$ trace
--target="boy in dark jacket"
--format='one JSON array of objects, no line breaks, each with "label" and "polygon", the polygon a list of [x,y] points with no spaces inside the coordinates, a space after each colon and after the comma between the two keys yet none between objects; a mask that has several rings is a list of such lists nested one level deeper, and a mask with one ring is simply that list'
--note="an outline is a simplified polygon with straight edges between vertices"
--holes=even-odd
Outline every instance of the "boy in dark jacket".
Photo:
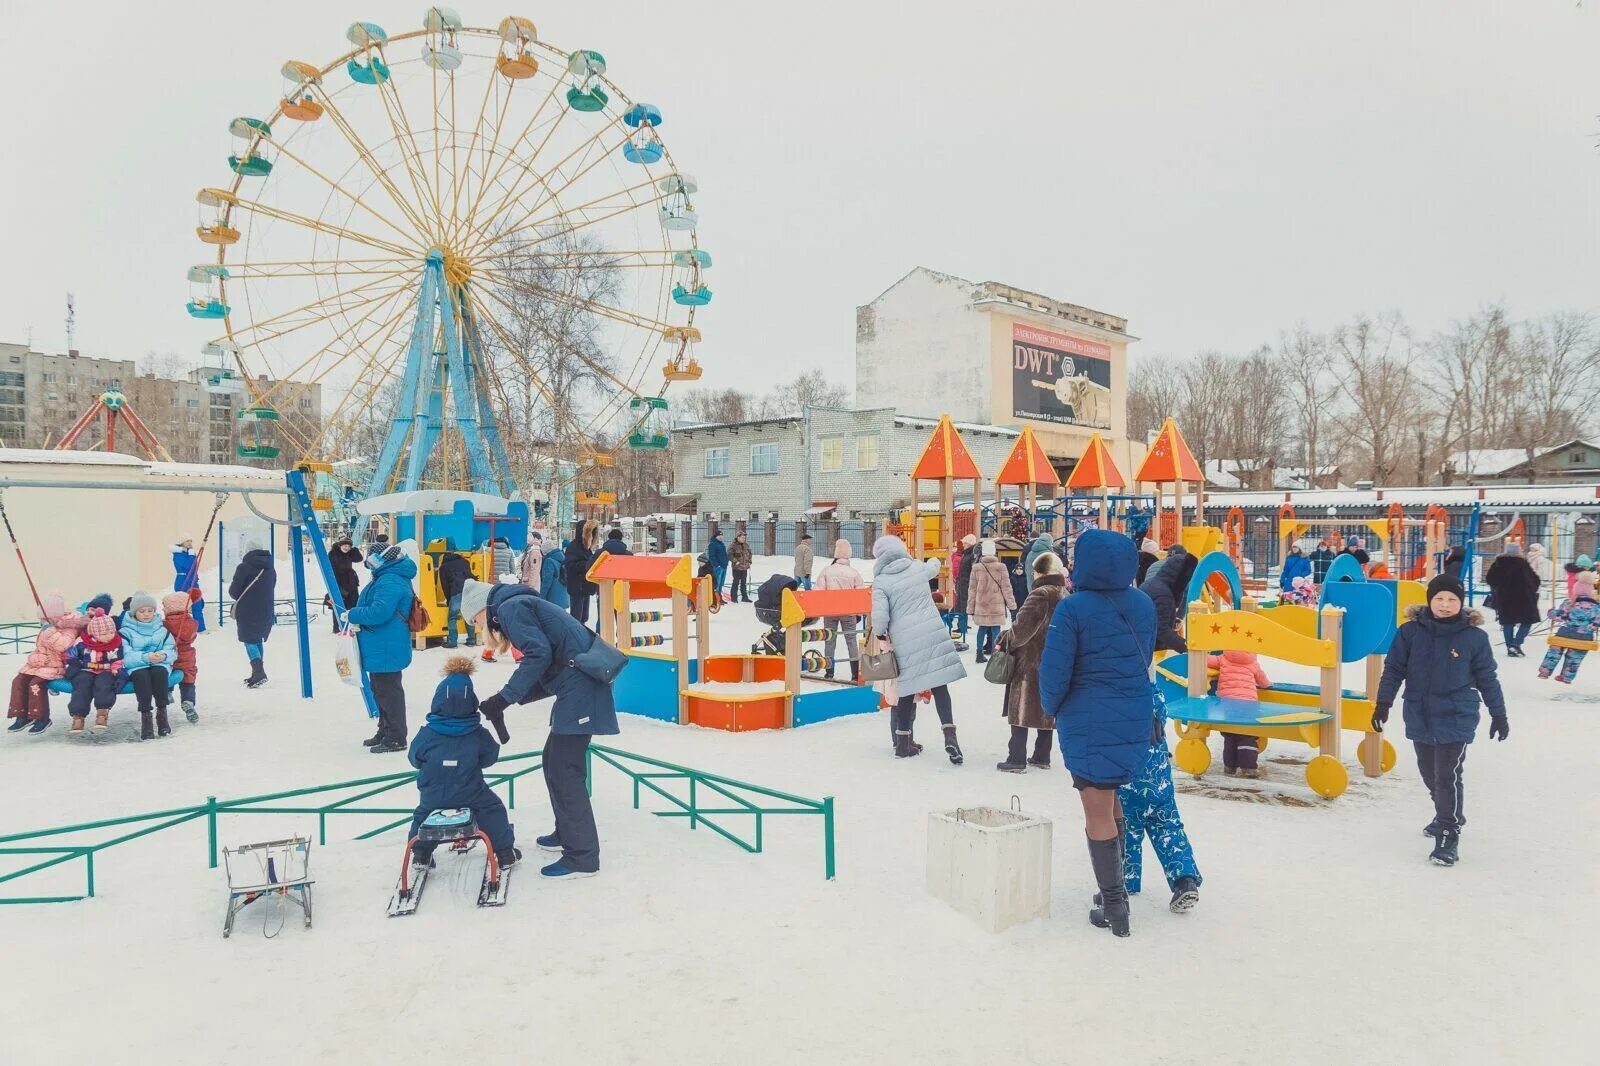
[{"label": "boy in dark jacket", "polygon": [[[501,748],[479,722],[479,704],[471,679],[475,664],[468,656],[456,656],[446,660],[443,679],[436,690],[426,724],[418,731],[409,748],[408,759],[418,772],[419,803],[410,829],[414,840],[425,818],[436,809],[470,808],[478,827],[486,833],[501,868],[515,864],[522,855],[514,846],[514,834],[504,804],[485,781],[483,771],[497,761]],[[418,842],[413,845],[413,862],[427,866],[437,844]]]},{"label": "boy in dark jacket", "polygon": [[468,647],[476,646],[476,633],[470,625],[463,623],[460,617],[460,597],[466,581],[473,577],[470,561],[453,551],[447,550],[440,561],[438,572],[440,587],[448,608],[446,637],[442,647],[454,649],[457,645],[457,627],[460,623],[466,631],[466,643]]},{"label": "boy in dark jacket", "polygon": [[1429,859],[1438,865],[1453,866],[1458,859],[1459,831],[1464,824],[1462,774],[1467,745],[1473,740],[1480,715],[1480,696],[1491,712],[1490,738],[1503,741],[1509,736],[1509,724],[1489,639],[1481,627],[1482,617],[1475,609],[1463,610],[1464,590],[1455,578],[1442,575],[1428,583],[1428,606],[1410,608],[1411,619],[1398,629],[1387,657],[1376,699],[1373,728],[1380,732],[1403,683],[1404,687],[1403,714],[1407,736],[1414,744],[1421,776],[1433,799],[1436,815],[1423,832],[1437,839]]}]

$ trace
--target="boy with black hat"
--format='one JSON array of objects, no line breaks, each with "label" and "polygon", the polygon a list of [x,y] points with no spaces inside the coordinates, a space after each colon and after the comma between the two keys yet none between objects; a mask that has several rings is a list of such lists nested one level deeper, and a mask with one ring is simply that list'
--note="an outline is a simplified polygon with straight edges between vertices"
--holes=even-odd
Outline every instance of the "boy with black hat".
[{"label": "boy with black hat", "polygon": [[1503,741],[1509,736],[1509,722],[1489,639],[1481,627],[1482,617],[1477,610],[1464,607],[1465,593],[1458,579],[1443,574],[1429,582],[1427,605],[1408,608],[1409,620],[1398,629],[1389,650],[1376,698],[1373,729],[1381,732],[1399,690],[1404,685],[1403,715],[1407,736],[1414,744],[1421,776],[1434,802],[1435,817],[1423,831],[1437,840],[1429,860],[1442,866],[1456,864],[1460,829],[1464,825],[1462,776],[1467,745],[1473,740],[1480,716],[1480,698],[1491,714],[1490,738]]}]

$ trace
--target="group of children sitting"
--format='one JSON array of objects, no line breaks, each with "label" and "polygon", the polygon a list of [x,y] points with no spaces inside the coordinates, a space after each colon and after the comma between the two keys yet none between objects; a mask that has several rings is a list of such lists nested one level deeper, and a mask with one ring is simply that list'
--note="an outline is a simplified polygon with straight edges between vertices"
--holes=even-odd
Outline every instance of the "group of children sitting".
[{"label": "group of children sitting", "polygon": [[178,671],[181,707],[189,723],[197,722],[195,641],[198,626],[190,608],[201,592],[170,592],[160,599],[141,590],[124,601],[122,613],[112,616],[113,598],[104,593],[75,609],[67,609],[63,595],[51,592],[40,599],[42,627],[33,650],[12,682],[7,714],[10,732],[43,733],[51,724],[49,696],[52,682],[65,681],[71,687],[68,705],[72,734],[86,734],[91,705],[96,713],[92,732],[105,733],[116,697],[129,685],[137,698],[141,740],[168,736],[172,732],[168,716],[173,671]]}]

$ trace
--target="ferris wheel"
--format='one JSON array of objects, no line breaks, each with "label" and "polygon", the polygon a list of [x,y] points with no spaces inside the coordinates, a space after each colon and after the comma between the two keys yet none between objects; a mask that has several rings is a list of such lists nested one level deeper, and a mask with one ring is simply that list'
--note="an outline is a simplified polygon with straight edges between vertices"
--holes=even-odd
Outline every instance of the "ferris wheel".
[{"label": "ferris wheel", "polygon": [[[696,311],[711,301],[710,254],[698,246],[697,182],[678,168],[661,136],[662,109],[627,97],[610,79],[605,58],[594,50],[564,51],[540,40],[531,20],[511,15],[492,28],[467,27],[450,8],[431,7],[417,28],[391,34],[372,22],[355,22],[331,62],[285,61],[280,92],[262,112],[229,121],[228,180],[199,190],[197,237],[215,256],[190,268],[188,314],[221,327],[204,345],[210,389],[238,394],[239,455],[251,459],[293,458],[322,467],[334,460],[364,458],[368,493],[449,486],[506,495],[537,464],[560,460],[594,505],[615,502],[603,476],[620,448],[666,448],[668,384],[698,378]],[[319,417],[309,417],[311,386],[327,397]]]}]

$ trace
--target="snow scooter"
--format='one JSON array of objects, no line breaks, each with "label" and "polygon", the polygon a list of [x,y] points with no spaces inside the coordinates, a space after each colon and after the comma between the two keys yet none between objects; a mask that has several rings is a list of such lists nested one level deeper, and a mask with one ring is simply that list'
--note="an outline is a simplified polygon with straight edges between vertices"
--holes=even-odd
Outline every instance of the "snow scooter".
[{"label": "snow scooter", "polygon": [[[451,852],[466,853],[481,839],[486,861],[476,904],[481,907],[505,905],[511,871],[501,867],[487,834],[478,827],[469,808],[452,808],[432,811],[425,819],[416,836],[408,840],[397,889],[388,906],[388,917],[409,916],[417,911],[429,873],[436,867],[431,850],[440,844],[449,843]],[[414,849],[418,843],[431,846],[426,862],[416,862]]]}]

